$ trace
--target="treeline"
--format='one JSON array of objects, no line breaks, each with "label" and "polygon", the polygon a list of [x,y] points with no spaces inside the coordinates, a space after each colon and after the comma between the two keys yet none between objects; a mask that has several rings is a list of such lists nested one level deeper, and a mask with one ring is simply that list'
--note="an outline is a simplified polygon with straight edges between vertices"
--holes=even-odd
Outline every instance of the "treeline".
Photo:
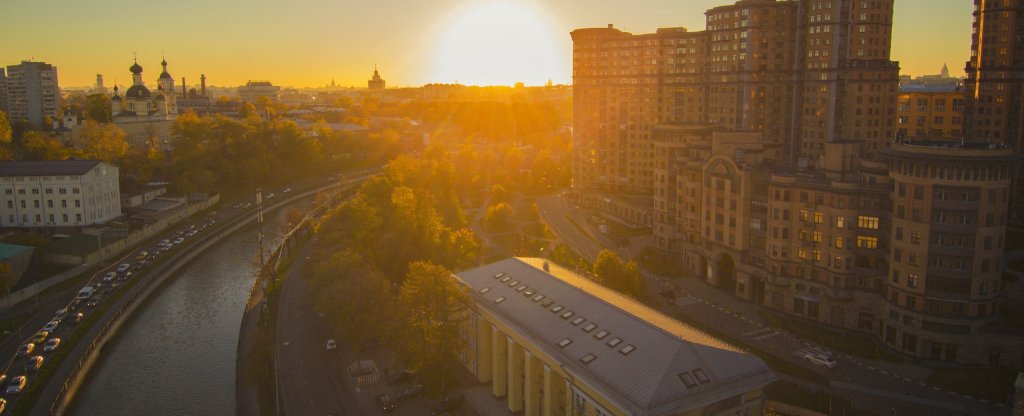
[{"label": "treeline", "polygon": [[424,380],[439,381],[445,372],[445,366],[454,359],[459,346],[457,326],[466,296],[450,277],[451,270],[461,270],[476,265],[480,247],[473,232],[465,228],[465,219],[459,206],[456,184],[460,175],[450,160],[443,158],[418,158],[402,155],[388,163],[382,173],[367,180],[353,197],[326,215],[317,228],[317,253],[309,262],[313,271],[309,276],[317,309],[326,315],[337,332],[356,345],[364,340],[383,339],[395,347],[405,365],[420,372]]}]

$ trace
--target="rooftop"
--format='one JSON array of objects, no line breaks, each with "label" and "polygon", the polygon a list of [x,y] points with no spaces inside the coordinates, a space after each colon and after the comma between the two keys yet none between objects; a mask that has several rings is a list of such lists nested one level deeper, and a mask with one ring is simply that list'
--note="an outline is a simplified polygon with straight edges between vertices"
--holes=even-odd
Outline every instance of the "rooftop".
[{"label": "rooftop", "polygon": [[61,161],[0,161],[0,177],[21,176],[42,176],[65,175],[82,175],[86,173],[102,162],[95,160],[83,160],[69,159]]},{"label": "rooftop", "polygon": [[26,246],[10,244],[0,243],[0,259],[8,259],[33,250],[34,248],[30,246]]},{"label": "rooftop", "polygon": [[549,271],[544,270],[542,258],[511,258],[459,273],[458,278],[469,286],[471,295],[477,304],[520,333],[529,337],[535,346],[560,362],[562,368],[578,381],[600,391],[630,414],[641,415],[673,414],[699,408],[769,384],[777,378],[763,361],[698,329],[680,322],[558,265],[549,262]]}]

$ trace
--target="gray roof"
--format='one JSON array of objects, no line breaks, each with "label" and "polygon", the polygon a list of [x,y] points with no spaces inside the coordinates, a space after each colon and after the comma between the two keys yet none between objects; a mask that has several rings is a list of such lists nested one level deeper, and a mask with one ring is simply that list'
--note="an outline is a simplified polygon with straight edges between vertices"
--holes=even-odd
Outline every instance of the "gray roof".
[{"label": "gray roof", "polygon": [[23,176],[43,176],[66,175],[82,175],[86,173],[102,162],[95,160],[80,160],[70,159],[61,161],[0,161],[0,177]]},{"label": "gray roof", "polygon": [[[470,287],[470,293],[479,307],[487,309],[506,324],[530,338],[536,346],[559,361],[563,369],[572,374],[576,382],[588,384],[633,415],[658,415],[673,414],[703,407],[771,383],[777,378],[761,359],[553,263],[549,263],[549,273],[543,270],[541,258],[510,258],[461,273],[457,276]],[[597,357],[587,364],[581,360],[589,354]],[[572,340],[566,347],[559,347],[558,343],[566,339]],[[622,340],[613,347],[608,344],[615,339]],[[493,302],[500,297],[506,298],[501,303]],[[483,288],[492,288],[485,293],[479,293]],[[608,335],[596,338],[604,330]]]}]

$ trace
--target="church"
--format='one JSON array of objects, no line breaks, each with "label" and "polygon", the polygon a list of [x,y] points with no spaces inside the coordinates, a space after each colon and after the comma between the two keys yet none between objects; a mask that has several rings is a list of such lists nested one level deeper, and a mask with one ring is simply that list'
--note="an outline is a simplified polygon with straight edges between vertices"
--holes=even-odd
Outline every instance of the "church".
[{"label": "church", "polygon": [[111,103],[111,112],[113,123],[126,132],[129,146],[154,145],[165,148],[169,146],[172,135],[172,126],[178,115],[174,84],[174,80],[167,70],[168,64],[164,58],[161,63],[163,70],[157,80],[157,88],[154,93],[145,84],[142,77],[143,67],[136,61],[129,69],[132,74],[133,83],[124,93],[123,98],[115,85]]}]

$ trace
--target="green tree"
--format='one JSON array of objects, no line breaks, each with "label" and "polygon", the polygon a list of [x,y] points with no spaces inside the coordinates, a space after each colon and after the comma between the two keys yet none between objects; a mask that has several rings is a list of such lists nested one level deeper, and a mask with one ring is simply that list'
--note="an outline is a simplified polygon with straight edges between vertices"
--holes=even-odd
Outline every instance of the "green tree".
[{"label": "green tree", "polygon": [[468,296],[464,289],[458,285],[451,272],[446,268],[427,262],[418,261],[411,263],[399,296],[399,305],[404,317],[404,342],[399,346],[410,368],[420,371],[425,385],[443,386],[446,369],[456,358],[463,343],[459,335],[459,326],[467,317],[466,308]]},{"label": "green tree", "polygon": [[505,202],[501,202],[488,207],[484,219],[486,227],[490,230],[497,231],[502,231],[506,230],[510,227],[513,210],[509,204]]},{"label": "green tree", "polygon": [[642,299],[645,295],[646,284],[639,272],[638,266],[634,261],[626,262],[618,256],[615,252],[605,249],[600,252],[597,259],[594,264],[594,272],[598,281],[606,286],[638,299]]},{"label": "green tree", "polygon": [[112,122],[111,109],[111,101],[109,96],[105,94],[93,94],[86,97],[82,110],[82,113],[85,119],[95,121],[99,123],[108,123]]},{"label": "green tree", "polygon": [[11,265],[7,262],[0,262],[0,293],[4,296],[8,295],[15,282],[15,276],[12,269]]},{"label": "green tree", "polygon": [[10,122],[6,113],[0,111],[0,160],[8,160],[13,159],[12,139],[13,131]]},{"label": "green tree", "polygon": [[314,305],[338,332],[354,342],[358,342],[372,338],[381,338],[394,333],[397,318],[395,304],[397,299],[391,294],[389,282],[354,250],[346,250],[335,253],[315,266],[310,278],[316,288],[314,296]]},{"label": "green tree", "polygon": [[79,137],[84,157],[109,162],[114,162],[124,157],[128,150],[127,136],[125,132],[115,125],[111,124],[102,124],[92,120],[86,120]]}]

